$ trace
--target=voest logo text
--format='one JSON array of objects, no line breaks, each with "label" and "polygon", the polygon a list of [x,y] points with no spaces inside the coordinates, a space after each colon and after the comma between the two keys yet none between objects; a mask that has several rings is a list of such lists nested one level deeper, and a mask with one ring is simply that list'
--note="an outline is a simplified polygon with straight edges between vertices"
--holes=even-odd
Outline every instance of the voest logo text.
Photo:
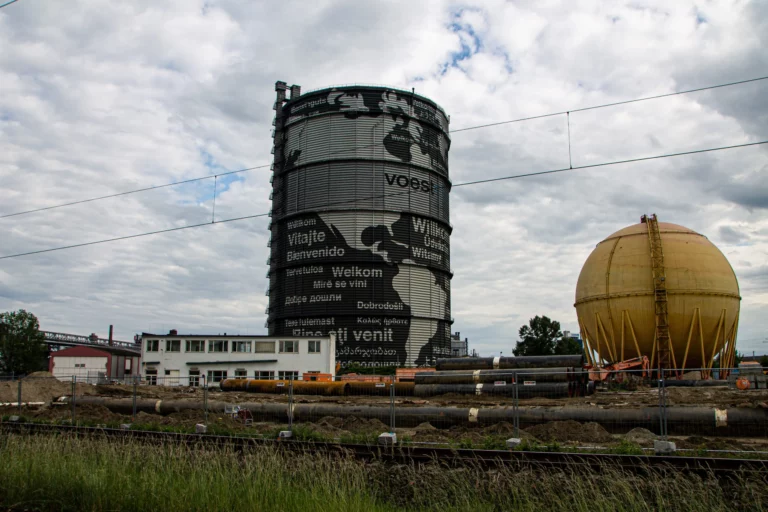
[{"label": "voest logo text", "polygon": [[410,177],[406,175],[384,173],[385,179],[389,185],[396,185],[403,188],[411,188],[414,190],[434,194],[435,190],[439,188],[439,185],[428,180],[420,180],[414,177]]}]

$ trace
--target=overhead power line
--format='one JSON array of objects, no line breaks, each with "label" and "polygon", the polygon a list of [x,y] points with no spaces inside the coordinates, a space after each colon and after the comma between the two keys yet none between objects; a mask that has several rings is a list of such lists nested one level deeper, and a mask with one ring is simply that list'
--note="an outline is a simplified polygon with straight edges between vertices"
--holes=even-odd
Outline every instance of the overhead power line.
[{"label": "overhead power line", "polygon": [[19,0],[11,0],[7,2],[0,5],[0,8],[3,8],[9,5],[18,1]]},{"label": "overhead power line", "polygon": [[703,153],[768,144],[768,139],[764,141],[697,150],[686,151],[645,157],[641,157],[588,165],[569,167],[523,174],[486,179],[454,184],[453,187],[458,187],[506,180],[519,178],[558,173],[577,170],[630,163],[660,159],[672,157]]},{"label": "overhead power line", "polygon": [[483,128],[532,120],[569,114],[573,113],[605,108],[622,105],[680,95],[690,94],[690,93],[744,84],[757,81],[768,80],[768,76],[755,78],[693,89],[640,98],[586,107],[546,114],[491,123],[463,128],[451,130],[451,134]]},{"label": "overhead power line", "polygon": [[210,175],[203,177],[193,178],[176,182],[160,185],[147,187],[133,190],[96,197],[45,207],[1,215],[0,218],[4,218],[22,215],[37,212],[54,209],[106,199],[117,197],[174,186],[210,179],[233,174],[245,172],[261,168],[267,167],[271,164],[266,164],[259,166],[219,173],[214,175]]},{"label": "overhead power line", "polygon": [[[462,132],[483,128],[558,116],[578,112],[652,100],[671,96],[682,95],[707,90],[733,86],[764,80],[768,80],[768,76],[720,84],[693,89],[629,100],[598,105],[551,113],[473,126],[450,131],[451,135]],[[209,175],[156,186],[148,187],[60,204],[0,215],[0,219],[12,217],[70,206],[143,192],[168,187],[214,178],[231,174],[240,173],[271,166],[271,164],[263,164],[258,166],[232,171]],[[355,151],[375,145],[374,143],[361,146],[337,151],[330,154],[338,154]]]},{"label": "overhead power line", "polygon": [[[763,141],[681,152],[605,162],[601,163],[522,174],[518,174],[454,184],[453,187],[467,186],[499,181],[572,171],[644,161],[711,152],[768,144],[768,140]],[[270,212],[259,214],[239,217],[191,225],[100,240],[89,242],[1,256],[0,260],[87,246],[177,231],[254,218],[268,216]],[[333,206],[341,204],[349,204],[361,201],[412,193],[408,191],[373,196],[331,203],[325,206]]]}]

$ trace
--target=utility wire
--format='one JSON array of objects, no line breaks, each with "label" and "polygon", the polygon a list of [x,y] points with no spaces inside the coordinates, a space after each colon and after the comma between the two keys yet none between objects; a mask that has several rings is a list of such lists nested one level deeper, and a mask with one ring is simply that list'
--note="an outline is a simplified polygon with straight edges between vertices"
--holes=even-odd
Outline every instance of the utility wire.
[{"label": "utility wire", "polygon": [[[768,140],[763,141],[697,150],[673,153],[613,161],[587,165],[521,174],[454,184],[453,187],[469,186],[485,183],[550,174],[636,162],[711,152],[768,144]],[[242,220],[268,216],[269,212],[260,214],[233,218],[212,222],[208,222],[156,231],[124,236],[77,244],[8,255],[0,256],[0,260],[87,246],[159,234]],[[366,200],[406,194],[411,194],[410,188],[408,191],[371,196],[352,200],[346,200],[328,204],[323,206],[333,206],[343,204],[348,204]]]},{"label": "utility wire", "polygon": [[[768,80],[768,76],[756,78],[681,91],[659,95],[587,107],[558,112],[527,117],[451,130],[451,134],[483,128],[532,120],[563,115],[567,115],[571,113],[603,108],[685,94],[707,90],[726,87],[764,80]],[[258,166],[201,177],[167,184],[133,190],[45,207],[0,215],[0,219],[54,209],[137,193],[204,180],[217,177],[268,167],[273,164],[265,164]],[[336,151],[330,154],[339,154],[354,151],[377,145],[373,143],[353,148]]]},{"label": "utility wire", "polygon": [[451,130],[451,134],[483,128],[507,124],[568,114],[569,113],[580,112],[646,101],[707,90],[727,87],[765,80],[768,80],[768,76],[764,76],[756,78],[715,85],[652,96],[598,105],[563,111],[547,114],[533,116],[486,124]]},{"label": "utility wire", "polygon": [[219,173],[218,174],[184,180],[166,184],[148,187],[107,195],[66,203],[8,214],[0,215],[0,218],[5,218],[54,209],[112,198],[174,186],[185,184],[217,177],[240,173],[266,167],[272,164],[266,164],[259,166]]},{"label": "utility wire", "polygon": [[672,153],[652,156],[606,162],[602,163],[556,169],[516,175],[507,176],[454,184],[453,187],[458,187],[506,180],[519,178],[536,176],[570,171],[629,163],[645,161],[710,152],[754,146],[768,144],[768,140],[757,142],[703,149]]},{"label": "utility wire", "polygon": [[18,1],[19,0],[11,0],[7,2],[1,5],[0,4],[0,8],[2,8],[7,6]]}]

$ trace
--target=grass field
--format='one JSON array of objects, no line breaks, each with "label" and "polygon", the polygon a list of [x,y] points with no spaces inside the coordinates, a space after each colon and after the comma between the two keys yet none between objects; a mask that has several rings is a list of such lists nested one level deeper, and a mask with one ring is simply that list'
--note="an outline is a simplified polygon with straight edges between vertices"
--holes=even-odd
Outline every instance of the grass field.
[{"label": "grass field", "polygon": [[5,435],[0,440],[0,508],[9,510],[170,511],[192,510],[219,511],[302,511],[467,510],[632,510],[670,510],[703,511],[762,510],[768,507],[768,488],[763,481],[738,478],[726,482],[675,473],[638,475],[624,474],[607,468],[602,472],[525,470],[483,470],[479,468],[449,469],[433,464],[418,467],[361,462],[351,459],[281,452],[271,447],[260,447],[243,454],[230,451],[185,447],[178,445],[155,446],[129,441],[83,439],[74,437]]}]

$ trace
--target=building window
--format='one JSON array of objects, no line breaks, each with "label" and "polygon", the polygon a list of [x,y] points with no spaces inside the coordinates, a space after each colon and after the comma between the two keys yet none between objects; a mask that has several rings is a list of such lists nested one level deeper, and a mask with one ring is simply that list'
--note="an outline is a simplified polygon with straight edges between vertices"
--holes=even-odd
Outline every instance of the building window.
[{"label": "building window", "polygon": [[166,352],[180,352],[180,346],[181,348],[180,340],[166,340]]},{"label": "building window", "polygon": [[292,379],[294,380],[298,380],[299,371],[279,371],[278,374],[278,380],[288,380]]},{"label": "building window", "polygon": [[280,341],[279,350],[280,353],[299,353],[299,341]]},{"label": "building window", "polygon": [[146,352],[158,352],[159,350],[159,340],[155,339],[148,339],[146,342]]},{"label": "building window", "polygon": [[274,371],[259,371],[255,372],[255,374],[256,379],[265,380],[273,380],[274,378]]},{"label": "building window", "polygon": [[217,383],[227,378],[227,370],[209,370],[207,373],[209,383]]},{"label": "building window", "polygon": [[85,364],[83,363],[75,363],[74,366],[76,368],[85,368]]},{"label": "building window", "polygon": [[275,353],[275,341],[269,342],[254,342],[254,353]]},{"label": "building window", "polygon": [[204,340],[186,340],[186,352],[205,352],[205,344]]},{"label": "building window", "polygon": [[198,370],[194,370],[190,369],[189,372],[189,385],[192,387],[198,387],[200,384],[200,371]]},{"label": "building window", "polygon": [[247,371],[244,369],[236,369],[234,373],[234,377],[237,378],[246,378],[247,376]]},{"label": "building window", "polygon": [[222,340],[210,340],[208,347],[208,352],[228,352],[228,341]]},{"label": "building window", "polygon": [[234,341],[232,345],[232,352],[251,353],[252,342],[248,341]]},{"label": "building window", "polygon": [[147,369],[146,372],[146,380],[148,385],[157,385],[157,369]]},{"label": "building window", "polygon": [[311,340],[309,341],[308,342],[308,353],[312,354],[313,353],[320,353],[321,351],[321,341],[319,340]]}]

